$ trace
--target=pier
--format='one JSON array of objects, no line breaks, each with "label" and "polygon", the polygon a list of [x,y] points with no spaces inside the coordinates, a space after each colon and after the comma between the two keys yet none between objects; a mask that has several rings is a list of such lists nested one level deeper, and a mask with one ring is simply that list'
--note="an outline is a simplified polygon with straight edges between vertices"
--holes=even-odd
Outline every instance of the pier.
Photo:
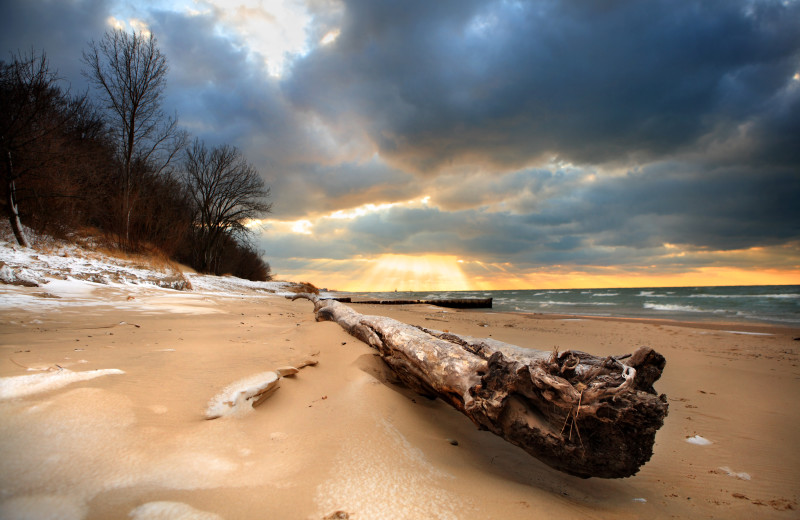
[{"label": "pier", "polygon": [[433,300],[415,299],[374,300],[366,300],[354,301],[349,297],[337,297],[332,299],[341,303],[360,304],[389,305],[400,305],[423,304],[433,305],[441,307],[464,309],[492,308],[492,298],[473,298],[451,299],[437,299]]}]

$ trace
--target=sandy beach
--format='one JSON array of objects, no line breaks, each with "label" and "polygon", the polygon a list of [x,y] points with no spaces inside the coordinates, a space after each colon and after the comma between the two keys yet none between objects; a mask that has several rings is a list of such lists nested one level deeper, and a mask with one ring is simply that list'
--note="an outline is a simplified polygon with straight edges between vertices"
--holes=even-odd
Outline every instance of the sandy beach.
[{"label": "sandy beach", "polygon": [[[3,307],[0,317],[0,517],[85,519],[146,518],[246,519],[253,518],[445,518],[797,518],[800,514],[800,452],[795,445],[800,419],[795,401],[800,392],[799,329],[737,324],[694,324],[453,310],[424,305],[400,306],[357,305],[359,313],[387,315],[408,323],[545,350],[573,348],[600,355],[621,354],[647,344],[666,356],[667,366],[655,390],[668,394],[670,413],[656,438],[655,454],[636,476],[621,480],[581,479],[558,473],[491,433],[478,431],[469,420],[442,402],[423,399],[395,383],[375,352],[331,322],[315,322],[311,303],[242,288],[239,293],[97,286],[90,295],[61,295],[61,300],[80,299],[78,305]],[[279,389],[261,404],[211,421],[204,418],[209,401],[229,385],[253,375],[309,361],[317,363],[279,380]],[[21,375],[82,373],[93,370],[92,379],[19,383]],[[49,299],[41,287],[0,286],[4,296]]]}]

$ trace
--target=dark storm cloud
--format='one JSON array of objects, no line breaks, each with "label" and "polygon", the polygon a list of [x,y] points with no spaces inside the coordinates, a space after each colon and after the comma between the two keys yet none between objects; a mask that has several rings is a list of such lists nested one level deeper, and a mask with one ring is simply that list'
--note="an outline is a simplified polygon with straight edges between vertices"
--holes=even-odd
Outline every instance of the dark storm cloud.
[{"label": "dark storm cloud", "polygon": [[698,172],[695,165],[669,163],[650,167],[642,174],[615,179],[589,194],[584,201],[583,222],[596,222],[604,215],[613,215],[614,209],[627,215],[624,227],[615,229],[608,225],[604,231],[591,226],[587,231],[600,233],[598,243],[605,245],[647,246],[665,242],[718,250],[751,248],[776,245],[800,236],[800,205],[797,200],[800,189],[800,176],[795,168],[772,168],[755,172],[741,167],[726,167]]},{"label": "dark storm cloud", "polygon": [[489,162],[499,165],[521,165],[543,153],[561,155],[580,162],[605,162],[639,154],[644,157],[658,157],[691,147],[705,134],[724,131],[759,115],[765,102],[787,86],[800,65],[800,31],[796,30],[800,9],[799,3],[711,1],[707,2],[659,2],[455,2],[346,2],[345,22],[339,40],[297,62],[285,88],[297,105],[314,110],[335,124],[365,126],[383,153],[424,170],[460,161]]},{"label": "dark storm cloud", "polygon": [[[800,214],[797,209],[800,129],[800,82],[793,78],[800,68],[800,2],[583,2],[401,3],[347,2],[342,35],[332,47],[321,48],[296,64],[284,89],[298,106],[313,110],[342,131],[365,130],[384,156],[439,177],[428,183],[442,212],[400,210],[359,220],[350,231],[363,238],[367,250],[471,253],[496,260],[512,258],[534,264],[596,262],[603,265],[640,260],[668,242],[699,249],[739,249],[780,244],[800,236]],[[509,168],[554,155],[582,165],[576,170],[524,169],[508,174]],[[610,163],[631,171],[623,176],[597,175],[597,182],[585,182],[586,172]],[[480,166],[472,174],[459,171],[460,164]],[[631,158],[641,166],[625,167]]]},{"label": "dark storm cloud", "polygon": [[109,15],[108,2],[104,0],[49,1],[3,0],[0,5],[0,60],[8,60],[11,54],[20,51],[25,53],[46,51],[52,70],[58,70],[58,76],[73,86],[73,91],[82,92],[88,87],[80,73],[84,66],[81,60],[81,55],[90,40],[99,38],[107,27],[106,20]]},{"label": "dark storm cloud", "polygon": [[326,212],[356,207],[378,201],[411,199],[417,196],[419,190],[412,175],[389,166],[374,157],[367,161],[344,162],[331,165],[317,165],[311,169],[316,180],[313,188],[325,196],[328,200],[319,200],[317,209]]},{"label": "dark storm cloud", "polygon": [[[521,270],[552,266],[655,266],[666,268],[712,265],[715,260],[702,252],[785,245],[796,252],[800,226],[800,208],[795,199],[800,190],[800,178],[795,170],[777,169],[754,176],[745,168],[729,167],[698,173],[698,165],[670,162],[648,166],[642,171],[580,183],[580,172],[515,172],[507,182],[523,193],[548,192],[539,202],[522,204],[536,208],[528,211],[493,211],[483,208],[446,211],[436,207],[397,207],[351,220],[325,220],[315,228],[312,235],[265,236],[266,250],[290,257],[310,248],[323,252],[326,258],[344,258],[357,255],[444,253],[489,263],[511,263]],[[672,259],[667,244],[679,245],[686,255]],[[775,261],[785,265],[786,257]]]}]

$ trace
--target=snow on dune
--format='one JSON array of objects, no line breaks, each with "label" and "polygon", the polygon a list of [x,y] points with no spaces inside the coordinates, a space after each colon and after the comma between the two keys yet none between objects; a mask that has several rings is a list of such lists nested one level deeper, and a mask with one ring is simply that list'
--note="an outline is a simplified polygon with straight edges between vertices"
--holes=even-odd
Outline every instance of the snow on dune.
[{"label": "snow on dune", "polygon": [[[96,305],[109,303],[108,295],[98,294],[98,289],[107,288],[122,290],[129,295],[133,293],[137,301],[129,303],[127,307],[140,307],[152,304],[153,310],[173,312],[203,312],[203,305],[198,298],[209,293],[223,297],[286,295],[292,294],[290,282],[256,282],[229,276],[213,276],[182,272],[172,263],[157,267],[142,258],[117,258],[76,244],[48,239],[44,245],[37,248],[23,248],[0,236],[0,308],[48,308],[69,305]],[[145,303],[137,294],[147,293],[150,297]],[[185,297],[180,301],[166,301],[173,297]]]}]

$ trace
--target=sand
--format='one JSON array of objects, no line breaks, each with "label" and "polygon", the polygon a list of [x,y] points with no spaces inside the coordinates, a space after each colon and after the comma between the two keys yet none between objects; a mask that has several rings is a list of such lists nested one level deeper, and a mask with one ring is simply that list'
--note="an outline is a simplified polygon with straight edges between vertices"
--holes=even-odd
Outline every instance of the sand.
[{"label": "sand", "polygon": [[[441,519],[604,518],[800,518],[800,451],[796,443],[800,422],[796,399],[800,396],[799,329],[734,324],[690,324],[446,310],[429,306],[355,306],[358,312],[389,315],[405,322],[545,350],[574,348],[600,355],[621,354],[647,344],[667,356],[666,370],[655,388],[669,397],[670,413],[658,434],[653,458],[636,476],[623,480],[579,479],[554,471],[491,433],[478,431],[466,418],[440,401],[428,401],[397,385],[372,350],[330,322],[315,323],[311,303],[246,291],[235,296],[107,287],[95,290],[95,304],[0,309],[0,518],[134,519],[159,518],[231,519],[270,518]],[[246,402],[232,414],[206,421],[208,402],[235,382],[310,360],[318,362],[279,380],[279,388],[255,410]],[[41,289],[5,286],[0,289],[44,299]],[[54,373],[52,385],[11,378]]]}]

